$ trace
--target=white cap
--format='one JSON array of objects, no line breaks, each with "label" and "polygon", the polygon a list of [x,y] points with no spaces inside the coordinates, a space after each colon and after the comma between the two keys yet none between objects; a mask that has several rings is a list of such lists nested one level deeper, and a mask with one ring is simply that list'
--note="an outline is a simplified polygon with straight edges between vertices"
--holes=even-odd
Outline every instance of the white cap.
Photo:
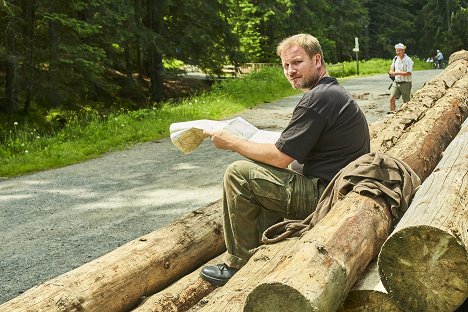
[{"label": "white cap", "polygon": [[395,45],[395,49],[406,49],[406,46],[404,44],[400,43],[399,43]]}]

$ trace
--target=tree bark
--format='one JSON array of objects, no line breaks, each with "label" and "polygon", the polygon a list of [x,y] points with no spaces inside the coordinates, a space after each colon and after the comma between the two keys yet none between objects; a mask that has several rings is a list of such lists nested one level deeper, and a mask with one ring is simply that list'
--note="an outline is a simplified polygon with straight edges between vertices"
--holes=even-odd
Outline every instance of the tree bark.
[{"label": "tree bark", "polygon": [[[445,72],[450,69],[449,67],[434,79],[419,92],[423,93],[432,94],[435,90],[432,86],[441,84],[437,79],[442,80],[444,84],[454,86],[454,90],[448,90],[448,93],[439,103],[437,97],[434,98],[434,104],[427,104],[421,103],[425,106],[436,106],[435,110],[431,114],[428,110],[429,120],[433,120],[427,124],[435,122],[444,130],[448,133],[456,133],[459,118],[456,117],[457,112],[463,121],[466,117],[467,106],[466,102],[468,89],[466,79],[468,72],[468,51],[460,51],[450,55],[450,63],[453,69],[456,66],[463,72],[463,67],[458,67],[458,64],[463,64],[466,68],[465,73],[460,77],[456,84],[452,82],[455,76],[446,76]],[[349,295],[350,299],[344,303],[343,311],[348,311],[352,308],[365,310],[368,304],[367,299],[373,300],[373,296],[386,297],[386,300],[391,300],[386,292],[382,292],[382,283],[376,266],[366,272],[354,286]],[[434,154],[441,154],[441,147],[436,140],[429,144],[425,144],[425,151],[430,150],[434,147]],[[422,134],[428,131],[422,122],[420,127],[413,130],[413,135]],[[408,162],[416,161],[419,157],[419,161],[424,160],[416,155],[412,155],[413,160],[407,159]],[[364,282],[366,280],[376,280],[380,283],[373,283],[377,286]],[[454,117],[455,115],[456,124],[452,123],[450,119]],[[424,141],[421,137],[418,144],[422,146]],[[404,146],[411,148],[411,140]],[[378,148],[383,146],[383,144],[375,144]],[[377,143],[376,137],[374,137],[372,142]],[[451,105],[459,106],[457,107],[447,108]],[[457,98],[461,104],[456,104]],[[410,109],[408,106],[402,110]],[[426,138],[431,139],[430,134]],[[453,128],[447,132],[448,128]],[[410,102],[412,104],[413,98]]]},{"label": "tree bark", "polygon": [[62,88],[59,81],[59,45],[58,26],[56,22],[52,20],[48,21],[49,51],[49,66],[47,74],[48,75],[48,79],[46,91],[47,105],[51,107],[55,108],[60,106],[59,99],[60,97],[56,94],[61,92]]},{"label": "tree bark", "polygon": [[32,288],[18,297],[0,305],[0,312],[19,311],[128,311],[139,303],[141,297],[161,290],[207,261],[220,254],[225,250],[221,220],[221,211],[219,202],[205,208],[193,212],[183,218],[160,230],[156,231],[130,242],[99,258],[65,274]]},{"label": "tree bark", "polygon": [[[376,210],[380,211],[380,220],[375,221],[376,216],[363,204],[370,199],[363,196],[351,194],[346,196],[338,206],[333,208],[319,224],[300,239],[261,248],[240,272],[217,293],[201,311],[271,311],[274,297],[281,298],[274,304],[280,304],[284,311],[297,311],[299,307],[305,311],[317,309],[321,311],[334,311],[339,308],[353,283],[375,255],[373,251],[378,250],[388,234],[376,229],[390,228],[390,222],[384,213],[388,207],[375,204]],[[388,154],[404,161],[424,180],[440,160],[442,152],[456,134],[467,113],[466,93],[468,89],[465,79],[461,79],[432,108],[425,113],[424,117],[414,122],[393,142],[390,148],[385,147]],[[359,211],[358,215],[366,225],[361,238],[358,232],[353,238],[356,242],[349,242],[348,237],[354,233],[349,231],[345,223],[341,226],[334,226],[339,219],[345,217],[340,210]],[[327,252],[330,245],[335,244],[333,251],[328,254],[331,258],[321,257],[317,249],[317,242],[324,245]],[[323,241],[320,231],[327,231],[319,225],[323,222],[334,231],[328,233],[333,240]],[[405,109],[411,109],[420,103],[410,101]],[[364,238],[369,239],[368,244],[360,244]],[[269,259],[260,266],[261,259]],[[367,235],[373,231],[375,226],[375,234]],[[242,290],[237,286],[242,284]]]},{"label": "tree bark", "polygon": [[[158,103],[157,107],[159,107],[163,98],[163,79],[164,71],[162,53],[160,49],[160,43],[156,42],[151,42],[148,54],[148,72],[150,80],[150,101]],[[166,4],[166,0],[160,0],[155,2],[151,1],[147,1],[147,21],[149,28],[153,30],[157,34],[161,34],[162,30],[163,8]]]},{"label": "tree bark", "polygon": [[17,42],[16,33],[18,28],[17,23],[15,16],[9,18],[5,31],[6,35],[6,60],[5,83],[5,104],[2,110],[9,114],[15,113],[19,110],[18,95],[18,60],[19,58],[17,48]]},{"label": "tree bark", "polygon": [[415,92],[410,101],[411,105],[405,103],[401,109],[397,111],[393,118],[385,118],[383,121],[375,123],[371,133],[371,151],[375,151],[386,152],[399,141],[401,136],[410,128],[425,116],[426,112],[432,108],[454,85],[458,81],[468,73],[468,58],[466,59],[461,59],[457,62],[454,62],[450,65],[442,72],[431,80],[422,88]]},{"label": "tree bark", "polygon": [[[243,311],[255,312],[260,311],[324,311],[334,311],[338,308],[357,277],[365,268],[370,260],[376,256],[381,245],[391,230],[391,217],[387,203],[360,195],[356,193],[349,193],[344,200],[335,205],[330,213],[305,235],[301,239],[292,253],[277,264],[278,269],[273,269],[247,296]],[[257,261],[252,270],[264,270],[262,262]]]},{"label": "tree bark", "polygon": [[163,290],[147,298],[136,308],[131,312],[180,312],[187,311],[204,297],[216,289],[216,286],[212,285],[208,282],[200,278],[200,271],[203,266],[216,264],[222,262],[222,254],[206,263],[202,266],[182,278]]},{"label": "tree bark", "polygon": [[468,121],[465,121],[462,130],[444,152],[444,156],[434,171],[419,189],[410,207],[382,248],[378,260],[380,276],[383,284],[392,298],[406,311],[453,311],[464,302],[468,295],[468,161],[466,150],[468,143]]},{"label": "tree bark", "polygon": [[33,44],[35,24],[35,20],[36,0],[22,0],[23,11],[24,29],[25,63],[23,67],[24,85],[25,91],[23,111],[26,113],[28,112],[31,104],[31,99],[32,99],[34,75],[33,50],[34,49]]}]

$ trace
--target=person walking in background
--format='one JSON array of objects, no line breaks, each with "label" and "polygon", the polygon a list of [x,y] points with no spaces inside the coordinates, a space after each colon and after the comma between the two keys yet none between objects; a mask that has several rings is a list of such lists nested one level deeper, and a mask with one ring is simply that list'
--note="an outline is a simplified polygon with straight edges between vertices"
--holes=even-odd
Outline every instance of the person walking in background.
[{"label": "person walking in background", "polygon": [[396,99],[402,97],[404,104],[410,100],[412,84],[412,78],[413,62],[411,58],[405,54],[406,47],[403,43],[399,43],[395,45],[395,49],[396,57],[394,58],[390,67],[389,75],[395,78],[391,86],[390,91],[390,112],[395,111],[396,107]]},{"label": "person walking in background", "polygon": [[438,69],[443,68],[443,63],[444,57],[441,51],[439,50],[437,50],[437,53],[435,57],[436,67]]},{"label": "person walking in background", "polygon": [[294,89],[299,89],[305,93],[295,108],[290,121],[275,144],[257,143],[241,139],[224,130],[218,131],[204,131],[205,135],[211,137],[212,143],[218,148],[236,152],[248,159],[235,161],[226,169],[223,186],[223,202],[224,234],[227,251],[223,259],[224,263],[203,268],[200,274],[202,278],[215,285],[224,285],[249,259],[260,244],[263,231],[286,218],[291,219],[304,219],[315,210],[320,196],[327,185],[338,172],[351,162],[370,151],[370,142],[368,125],[364,114],[349,92],[339,85],[336,79],[328,76],[321,46],[316,38],[307,34],[299,34],[283,40],[276,50],[281,59],[284,74]]}]

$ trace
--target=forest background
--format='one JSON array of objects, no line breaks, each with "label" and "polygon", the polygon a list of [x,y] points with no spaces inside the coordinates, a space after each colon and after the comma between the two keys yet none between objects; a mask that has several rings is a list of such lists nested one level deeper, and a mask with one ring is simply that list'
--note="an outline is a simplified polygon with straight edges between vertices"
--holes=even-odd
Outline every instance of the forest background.
[{"label": "forest background", "polygon": [[[215,77],[221,75],[223,66],[231,64],[237,67],[247,63],[280,63],[274,52],[279,41],[290,34],[311,33],[320,40],[327,64],[355,61],[355,37],[359,38],[359,60],[386,60],[385,69],[394,55],[394,45],[400,41],[407,45],[407,53],[414,59],[424,59],[434,56],[438,48],[448,57],[451,53],[468,47],[468,0],[247,0],[87,0],[1,0],[0,8],[0,142],[10,148],[1,152],[0,160],[26,153],[25,142],[16,134],[20,127],[29,127],[26,133],[33,138],[39,138],[35,125],[46,125],[58,131],[78,115],[65,115],[66,111],[97,112],[104,119],[115,112],[131,110],[141,119],[144,114],[141,109],[164,111],[164,103],[172,96],[164,86],[169,77],[174,77],[189,65]],[[37,147],[47,150],[46,142]],[[43,156],[50,159],[50,150]],[[103,137],[96,133],[95,140]],[[139,129],[133,135],[138,137]],[[116,123],[124,124],[116,118]],[[52,131],[52,136],[60,132]]]}]

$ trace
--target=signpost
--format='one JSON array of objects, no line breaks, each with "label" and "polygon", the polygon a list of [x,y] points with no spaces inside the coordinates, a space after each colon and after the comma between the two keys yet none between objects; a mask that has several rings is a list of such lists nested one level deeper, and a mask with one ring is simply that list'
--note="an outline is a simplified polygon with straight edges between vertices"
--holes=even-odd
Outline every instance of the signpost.
[{"label": "signpost", "polygon": [[355,37],[355,47],[353,49],[354,52],[356,52],[356,63],[357,71],[357,75],[359,75],[359,59],[358,55],[359,49],[359,44],[358,37]]}]

